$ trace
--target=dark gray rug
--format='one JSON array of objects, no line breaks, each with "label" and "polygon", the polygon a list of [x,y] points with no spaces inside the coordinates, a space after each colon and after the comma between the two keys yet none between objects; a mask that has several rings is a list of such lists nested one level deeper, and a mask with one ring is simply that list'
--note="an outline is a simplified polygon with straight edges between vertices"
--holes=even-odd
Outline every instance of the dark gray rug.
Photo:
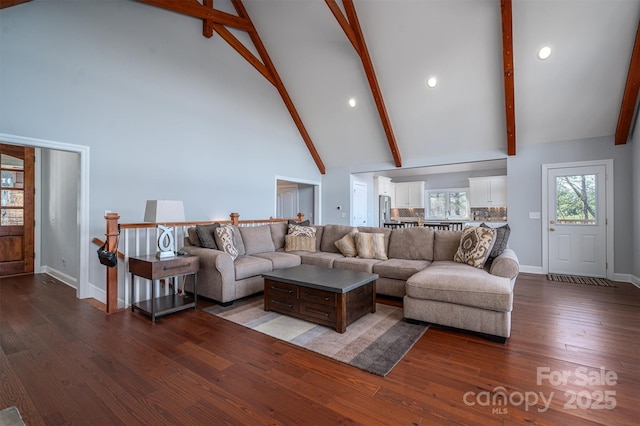
[{"label": "dark gray rug", "polygon": [[567,275],[555,274],[547,274],[547,279],[551,281],[569,283],[590,285],[608,287],[617,287],[613,282],[605,278],[600,278],[580,276]]},{"label": "dark gray rug", "polygon": [[277,313],[264,311],[262,295],[244,300],[237,301],[229,307],[215,306],[204,309],[204,311],[260,332],[372,373],[385,377],[427,330],[428,325],[407,323],[404,319],[402,308],[377,303],[376,313],[366,315],[348,326],[345,333],[337,333],[334,329]]}]

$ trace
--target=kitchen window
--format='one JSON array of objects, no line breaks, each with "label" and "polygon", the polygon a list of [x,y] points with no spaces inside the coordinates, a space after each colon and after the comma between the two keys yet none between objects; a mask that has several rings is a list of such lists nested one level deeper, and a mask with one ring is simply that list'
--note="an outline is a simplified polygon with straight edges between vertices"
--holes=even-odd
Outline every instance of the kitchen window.
[{"label": "kitchen window", "polygon": [[467,220],[469,216],[468,188],[458,188],[456,189],[448,189],[430,190],[426,191],[427,198],[426,207],[426,219],[443,219],[447,220],[452,219],[458,220],[462,219]]}]

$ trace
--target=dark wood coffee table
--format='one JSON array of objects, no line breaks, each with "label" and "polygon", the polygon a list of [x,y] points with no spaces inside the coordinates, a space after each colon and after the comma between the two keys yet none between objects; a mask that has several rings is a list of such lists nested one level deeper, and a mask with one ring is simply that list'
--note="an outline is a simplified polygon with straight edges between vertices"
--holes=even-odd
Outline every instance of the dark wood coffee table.
[{"label": "dark wood coffee table", "polygon": [[348,325],[368,313],[374,313],[376,309],[375,298],[376,294],[375,285],[379,275],[369,273],[309,265],[301,265],[296,267],[279,270],[264,274],[264,311],[274,311],[334,328],[338,332],[343,333]]}]

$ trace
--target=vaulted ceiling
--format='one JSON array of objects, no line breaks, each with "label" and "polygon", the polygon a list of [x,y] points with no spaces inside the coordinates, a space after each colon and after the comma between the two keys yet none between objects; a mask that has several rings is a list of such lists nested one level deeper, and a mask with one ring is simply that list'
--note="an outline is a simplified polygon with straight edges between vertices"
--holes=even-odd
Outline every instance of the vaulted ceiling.
[{"label": "vaulted ceiling", "polygon": [[[403,159],[443,157],[469,148],[507,153],[508,143],[517,156],[517,148],[532,144],[615,135],[621,117],[628,129],[637,107],[636,98],[640,81],[640,64],[630,67],[640,19],[640,0],[355,0],[247,0],[241,1],[217,0],[139,0],[202,20],[204,36],[211,37],[213,43],[229,43],[277,89],[320,171],[353,163],[403,165]],[[541,46],[551,46],[551,57],[542,61],[536,56]],[[515,133],[508,137],[507,121],[513,111]],[[429,77],[437,77],[437,86],[431,89],[424,84]],[[625,143],[629,132],[618,131],[617,143]],[[505,75],[512,78],[513,89],[505,88]],[[2,7],[25,0],[2,0]],[[505,59],[514,61],[511,75],[509,63],[505,72]],[[354,109],[346,104],[352,97],[357,103]]]}]

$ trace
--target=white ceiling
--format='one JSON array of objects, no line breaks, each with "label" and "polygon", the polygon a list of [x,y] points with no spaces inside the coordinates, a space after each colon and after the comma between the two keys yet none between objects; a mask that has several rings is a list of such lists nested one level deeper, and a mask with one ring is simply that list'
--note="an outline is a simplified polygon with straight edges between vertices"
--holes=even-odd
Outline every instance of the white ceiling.
[{"label": "white ceiling", "polygon": [[[506,151],[500,0],[355,0],[355,6],[403,159],[449,156],[462,150]],[[614,135],[640,13],[640,0],[513,0],[513,29],[517,146],[557,141]],[[323,161],[328,168],[356,164],[394,163],[359,57],[323,0],[244,0],[245,5]],[[544,44],[552,47],[552,56],[544,62],[537,59],[536,52]],[[438,86],[432,90],[425,86],[425,80],[432,75],[438,78]],[[359,101],[353,110],[346,105],[351,96]],[[232,12],[234,8],[217,2],[215,7]]]}]

